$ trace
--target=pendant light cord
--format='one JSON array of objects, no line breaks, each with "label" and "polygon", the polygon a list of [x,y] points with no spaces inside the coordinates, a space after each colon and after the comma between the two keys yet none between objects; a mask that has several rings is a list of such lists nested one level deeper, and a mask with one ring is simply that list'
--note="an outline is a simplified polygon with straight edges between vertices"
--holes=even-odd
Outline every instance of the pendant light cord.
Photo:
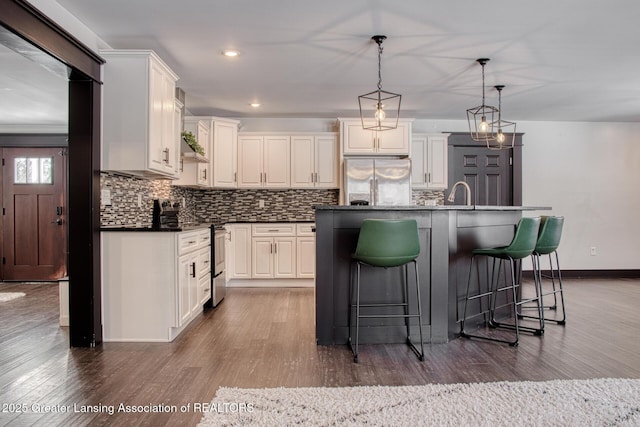
[{"label": "pendant light cord", "polygon": [[483,63],[481,64],[482,68],[482,105],[484,108],[485,102],[485,64]]},{"label": "pendant light cord", "polygon": [[378,86],[378,91],[380,91],[382,86],[381,85],[381,57],[383,50],[381,42],[379,43],[378,44],[378,83],[377,88]]}]

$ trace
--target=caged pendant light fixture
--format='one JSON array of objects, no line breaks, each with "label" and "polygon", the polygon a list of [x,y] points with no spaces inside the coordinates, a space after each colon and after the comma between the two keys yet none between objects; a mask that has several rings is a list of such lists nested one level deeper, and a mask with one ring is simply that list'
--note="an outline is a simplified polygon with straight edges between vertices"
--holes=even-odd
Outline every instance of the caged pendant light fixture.
[{"label": "caged pendant light fixture", "polygon": [[[498,112],[498,118],[493,127],[495,131],[495,138],[492,140],[487,140],[487,148],[495,150],[508,149],[513,148],[515,141],[516,123],[502,119],[501,116],[502,109],[501,104],[501,93],[505,86],[503,85],[496,85],[495,88],[498,92],[499,99]],[[505,135],[505,131],[510,133],[510,135]]]},{"label": "caged pendant light fixture", "polygon": [[467,110],[467,115],[469,127],[469,131],[472,139],[479,142],[484,142],[488,144],[495,139],[494,129],[495,121],[495,115],[499,112],[497,108],[485,104],[484,68],[489,59],[487,58],[480,58],[476,60],[482,67],[482,105],[468,109]]},{"label": "caged pendant light fixture", "polygon": [[378,79],[377,90],[360,96],[358,98],[361,120],[363,129],[378,131],[397,129],[400,111],[401,95],[382,90],[381,67],[381,56],[383,51],[382,44],[387,37],[383,35],[376,35],[370,38],[378,44]]}]

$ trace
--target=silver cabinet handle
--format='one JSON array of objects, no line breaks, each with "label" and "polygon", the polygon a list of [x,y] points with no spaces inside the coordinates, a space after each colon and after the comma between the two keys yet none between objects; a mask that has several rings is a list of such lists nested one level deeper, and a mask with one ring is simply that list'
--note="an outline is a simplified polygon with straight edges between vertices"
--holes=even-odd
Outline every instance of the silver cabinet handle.
[{"label": "silver cabinet handle", "polygon": [[164,155],[165,153],[164,163],[169,163],[169,154],[170,150],[171,149],[167,148],[163,150]]},{"label": "silver cabinet handle", "polygon": [[276,243],[278,242],[274,243],[274,253],[277,254],[278,243]]},{"label": "silver cabinet handle", "polygon": [[234,182],[237,182],[237,172],[234,172],[233,179]]}]

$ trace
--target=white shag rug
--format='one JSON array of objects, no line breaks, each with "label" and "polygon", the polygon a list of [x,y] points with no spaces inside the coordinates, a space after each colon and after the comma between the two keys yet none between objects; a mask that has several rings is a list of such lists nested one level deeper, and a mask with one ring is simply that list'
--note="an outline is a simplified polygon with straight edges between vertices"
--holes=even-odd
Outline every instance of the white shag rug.
[{"label": "white shag rug", "polygon": [[4,302],[12,300],[20,297],[24,297],[26,293],[20,292],[0,292],[0,302]]},{"label": "white shag rug", "polygon": [[589,380],[565,380],[460,384],[435,384],[419,386],[378,386],[339,388],[289,388],[255,389],[220,388],[210,405],[199,409],[206,413],[198,426],[285,426],[290,425],[321,426],[342,425],[353,426],[604,426],[640,426],[640,379],[593,379]]}]

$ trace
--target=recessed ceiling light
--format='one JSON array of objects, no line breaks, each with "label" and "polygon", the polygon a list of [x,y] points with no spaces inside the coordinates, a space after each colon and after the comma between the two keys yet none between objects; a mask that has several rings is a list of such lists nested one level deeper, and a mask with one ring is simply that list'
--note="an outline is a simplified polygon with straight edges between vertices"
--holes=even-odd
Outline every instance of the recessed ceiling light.
[{"label": "recessed ceiling light", "polygon": [[225,49],[227,50],[223,50],[222,53],[224,56],[232,58],[240,55],[240,52],[236,50],[232,49]]},{"label": "recessed ceiling light", "polygon": [[257,102],[253,102],[249,104],[251,105],[250,106],[254,108],[257,108],[261,106],[261,104]]}]

